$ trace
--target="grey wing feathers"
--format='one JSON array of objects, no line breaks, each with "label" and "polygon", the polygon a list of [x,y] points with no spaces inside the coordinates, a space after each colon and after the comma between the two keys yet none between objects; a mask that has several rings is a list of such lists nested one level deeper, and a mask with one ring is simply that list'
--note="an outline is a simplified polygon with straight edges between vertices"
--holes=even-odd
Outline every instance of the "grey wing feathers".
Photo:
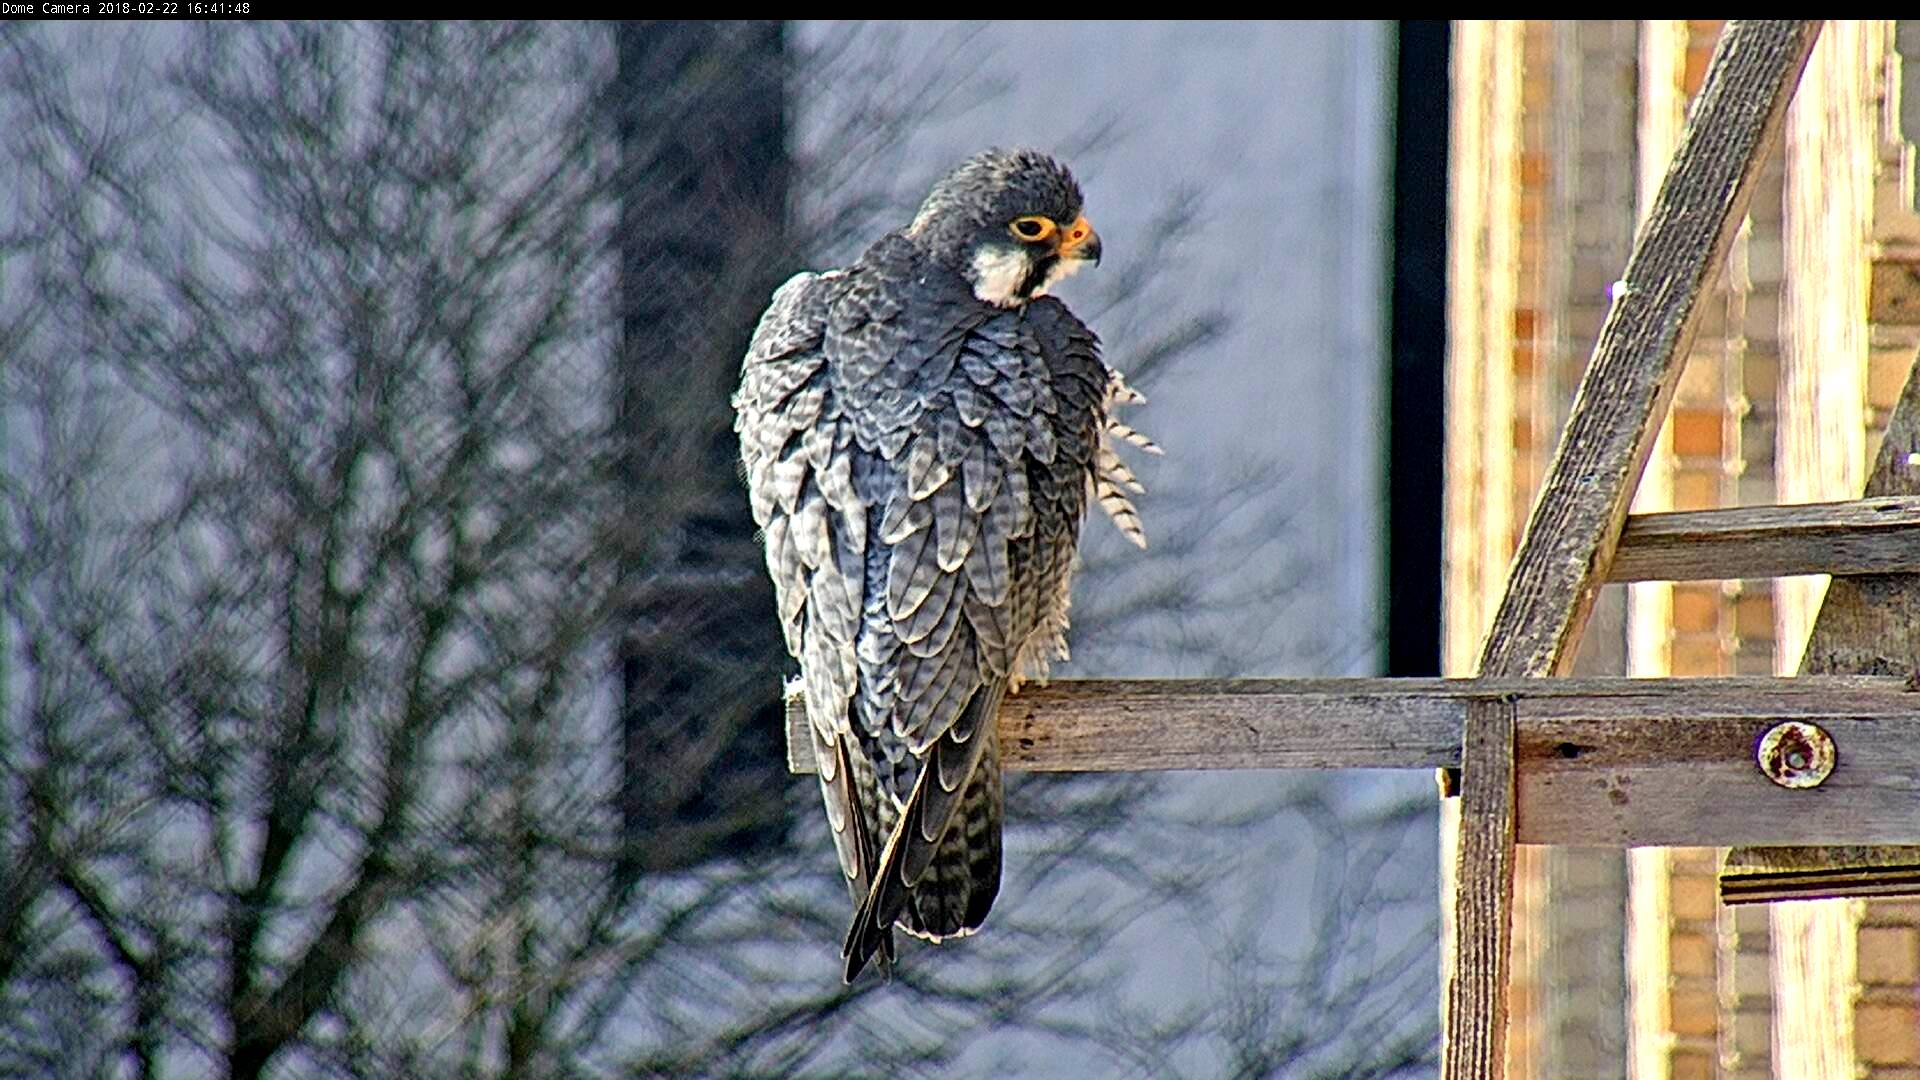
[{"label": "grey wing feathers", "polygon": [[829,367],[823,345],[829,291],[842,275],[802,273],[777,290],[750,343],[733,406],[754,517],[761,528],[786,645],[802,665],[803,685],[824,798],[840,861],[856,901],[866,894],[877,849],[859,791],[862,776],[871,782],[871,770],[854,761],[845,718],[858,682],[854,652],[862,604],[868,516],[852,481],[851,464],[830,391]]}]

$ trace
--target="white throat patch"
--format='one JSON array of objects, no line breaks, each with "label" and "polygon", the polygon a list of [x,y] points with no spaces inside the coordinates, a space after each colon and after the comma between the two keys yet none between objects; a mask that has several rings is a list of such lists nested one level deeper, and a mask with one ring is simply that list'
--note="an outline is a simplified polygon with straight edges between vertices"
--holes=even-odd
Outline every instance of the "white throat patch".
[{"label": "white throat patch", "polygon": [[1024,301],[1014,294],[1030,273],[1031,265],[1026,252],[1017,249],[983,248],[975,254],[972,265],[975,296],[984,302],[1003,307],[1013,307]]}]

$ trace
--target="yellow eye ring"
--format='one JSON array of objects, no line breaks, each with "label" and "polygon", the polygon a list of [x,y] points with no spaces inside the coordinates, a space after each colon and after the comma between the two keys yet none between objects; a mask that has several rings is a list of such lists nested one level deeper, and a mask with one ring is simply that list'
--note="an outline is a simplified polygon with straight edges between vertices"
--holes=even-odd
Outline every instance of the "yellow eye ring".
[{"label": "yellow eye ring", "polygon": [[1015,219],[1010,226],[1010,231],[1017,239],[1027,242],[1039,242],[1050,238],[1056,230],[1056,223],[1043,216],[1026,216]]}]

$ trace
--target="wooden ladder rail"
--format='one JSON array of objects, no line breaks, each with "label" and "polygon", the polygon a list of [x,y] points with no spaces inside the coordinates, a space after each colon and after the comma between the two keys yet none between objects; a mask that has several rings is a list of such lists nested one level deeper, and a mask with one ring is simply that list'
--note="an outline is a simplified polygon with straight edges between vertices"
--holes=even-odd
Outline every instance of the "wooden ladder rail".
[{"label": "wooden ladder rail", "polygon": [[[1506,591],[1486,638],[1479,667],[1482,677],[1538,677],[1567,673],[1598,587],[1606,581],[1637,485],[1673,396],[1702,311],[1699,298],[1718,276],[1751,199],[1755,177],[1780,134],[1788,104],[1819,33],[1816,20],[1731,21],[1723,32],[1673,157],[1638,235],[1509,573]],[[1511,700],[1488,699],[1469,707],[1463,741],[1459,838],[1453,877],[1453,919],[1445,987],[1442,1076],[1448,1080],[1504,1077],[1512,933],[1516,715]]]}]

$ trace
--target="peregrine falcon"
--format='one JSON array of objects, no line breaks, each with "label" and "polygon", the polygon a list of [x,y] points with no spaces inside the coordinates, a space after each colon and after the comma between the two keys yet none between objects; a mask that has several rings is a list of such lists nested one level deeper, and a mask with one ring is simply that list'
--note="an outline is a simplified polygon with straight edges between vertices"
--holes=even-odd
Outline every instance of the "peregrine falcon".
[{"label": "peregrine falcon", "polygon": [[893,925],[934,942],[979,928],[1000,882],[1002,795],[995,722],[1002,698],[1067,654],[1068,605],[1080,526],[1089,500],[1099,502],[1131,541],[1146,544],[1127,492],[1143,490],[1113,450],[1119,440],[1158,449],[1110,415],[1115,406],[1143,400],[1100,357],[1098,338],[1048,290],[1101,256],[1101,241],[1083,214],[1081,189],[1064,165],[1034,150],[979,153],[937,182],[908,227],[885,235],[848,268],[798,274],[776,291],[754,334],[733,401],[752,510],[762,533],[787,647],[796,661],[831,831],[856,910],[842,948],[850,983],[877,953],[884,973],[894,960]]}]

